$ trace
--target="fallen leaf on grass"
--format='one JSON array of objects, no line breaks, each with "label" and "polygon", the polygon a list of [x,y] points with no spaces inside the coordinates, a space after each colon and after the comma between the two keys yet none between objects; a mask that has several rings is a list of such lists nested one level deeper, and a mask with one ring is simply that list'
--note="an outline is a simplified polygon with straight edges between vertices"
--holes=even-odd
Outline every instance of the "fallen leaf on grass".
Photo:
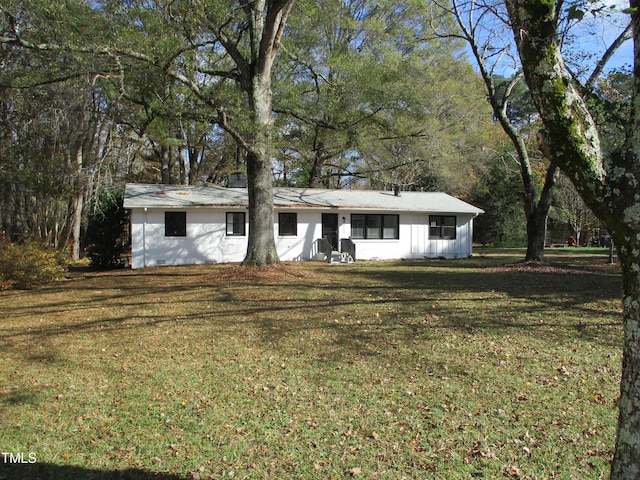
[{"label": "fallen leaf on grass", "polygon": [[511,465],[507,467],[506,468],[504,473],[513,478],[518,478],[522,475],[521,474],[519,467]]},{"label": "fallen leaf on grass", "polygon": [[415,452],[425,452],[425,448],[415,439],[412,439],[410,442]]}]

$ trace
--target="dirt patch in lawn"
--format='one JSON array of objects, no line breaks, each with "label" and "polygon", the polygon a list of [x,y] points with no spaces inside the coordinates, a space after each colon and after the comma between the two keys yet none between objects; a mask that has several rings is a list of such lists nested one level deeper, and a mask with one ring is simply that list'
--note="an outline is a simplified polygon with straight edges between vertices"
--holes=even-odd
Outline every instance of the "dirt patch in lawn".
[{"label": "dirt patch in lawn", "polygon": [[300,268],[294,264],[284,263],[265,266],[249,266],[237,265],[212,273],[216,278],[227,282],[248,283],[273,282],[286,281],[294,279],[311,278],[321,275],[314,270],[306,268]]},{"label": "dirt patch in lawn", "polygon": [[559,264],[554,264],[545,262],[531,261],[524,261],[513,263],[484,267],[483,270],[493,272],[516,272],[552,274],[583,274],[587,271],[584,268]]}]

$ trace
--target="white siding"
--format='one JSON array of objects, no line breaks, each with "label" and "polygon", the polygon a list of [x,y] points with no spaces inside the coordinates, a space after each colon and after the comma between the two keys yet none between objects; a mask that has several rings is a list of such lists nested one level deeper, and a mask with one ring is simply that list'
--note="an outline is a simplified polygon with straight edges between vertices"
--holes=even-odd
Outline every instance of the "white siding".
[{"label": "white siding", "polygon": [[[187,237],[165,237],[165,209],[150,208],[146,211],[141,208],[132,208],[132,268],[142,268],[146,266],[241,262],[246,257],[247,237],[226,237],[226,212],[237,211],[246,211],[246,209],[216,209],[203,207],[179,209],[187,214]],[[357,260],[416,258],[462,258],[471,256],[473,215],[457,214],[457,231],[455,240],[429,240],[428,214],[399,213],[399,240],[372,240],[355,239]],[[274,234],[278,255],[282,261],[296,261],[313,259],[316,253],[316,240],[321,237],[322,213],[338,213],[340,239],[351,238],[351,213],[378,213],[370,211],[349,211],[334,209],[301,210],[285,209],[274,212]],[[278,232],[278,212],[297,212],[297,235],[279,237]],[[248,235],[248,224],[245,231]]]},{"label": "white siding", "polygon": [[[429,258],[466,258],[472,256],[472,230],[473,216],[458,214],[456,217],[456,238],[451,240],[439,239],[428,239],[426,251],[421,256]],[[428,224],[426,229],[427,237],[429,233]],[[451,215],[450,213],[445,215]]]},{"label": "white siding", "polygon": [[246,253],[247,243],[247,237],[226,237],[226,210],[202,209],[185,209],[187,217],[187,231],[185,237],[166,237],[164,224],[165,210],[159,209],[150,209],[146,212],[142,209],[132,209],[132,268],[139,268],[147,266],[239,262],[243,260]]},{"label": "white siding", "polygon": [[[315,241],[321,237],[321,211],[303,211],[287,210],[283,209],[275,212],[274,219],[274,233],[276,244],[277,253],[282,261],[299,261],[312,259],[315,254]],[[288,236],[279,237],[278,232],[278,213],[283,213],[288,212],[297,213],[297,220],[298,224],[296,237]]]},{"label": "white siding", "polygon": [[[472,255],[472,231],[473,215],[456,215],[456,239],[451,240],[429,239],[428,214],[400,214],[400,231],[398,240],[353,240],[356,245],[356,251],[357,259],[363,260],[376,259],[443,258],[466,258]],[[450,212],[445,215],[452,215]]]}]

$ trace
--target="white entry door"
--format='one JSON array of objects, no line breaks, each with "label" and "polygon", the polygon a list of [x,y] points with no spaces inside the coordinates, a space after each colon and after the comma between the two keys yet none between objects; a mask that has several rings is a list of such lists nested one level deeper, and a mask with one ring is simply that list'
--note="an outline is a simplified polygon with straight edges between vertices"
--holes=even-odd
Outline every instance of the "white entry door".
[{"label": "white entry door", "polygon": [[426,255],[429,253],[428,224],[428,215],[416,215],[413,220],[411,228],[411,255]]}]

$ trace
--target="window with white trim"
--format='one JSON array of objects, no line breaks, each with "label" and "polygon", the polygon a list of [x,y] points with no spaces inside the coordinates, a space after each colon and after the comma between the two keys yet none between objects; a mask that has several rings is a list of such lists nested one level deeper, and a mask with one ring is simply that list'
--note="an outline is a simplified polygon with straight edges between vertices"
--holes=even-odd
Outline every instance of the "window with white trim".
[{"label": "window with white trim", "polygon": [[226,212],[226,236],[239,236],[241,237],[246,236],[246,231],[245,212]]},{"label": "window with white trim", "polygon": [[351,239],[399,239],[399,215],[367,214],[351,214]]},{"label": "window with white trim", "polygon": [[431,239],[456,239],[456,216],[433,215],[429,215],[429,235]]}]

